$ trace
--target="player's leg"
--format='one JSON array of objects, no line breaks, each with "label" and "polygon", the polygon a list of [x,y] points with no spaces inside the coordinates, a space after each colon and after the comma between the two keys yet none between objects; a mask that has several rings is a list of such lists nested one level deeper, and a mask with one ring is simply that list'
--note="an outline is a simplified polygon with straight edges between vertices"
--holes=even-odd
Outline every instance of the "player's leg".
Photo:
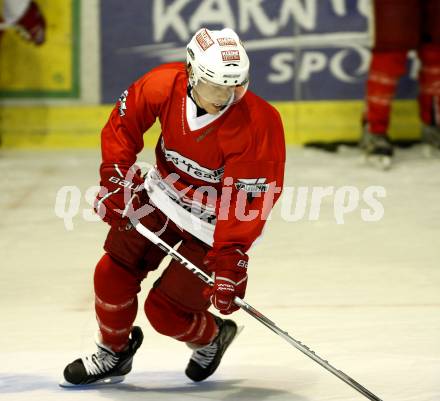
[{"label": "player's leg", "polygon": [[4,15],[5,23],[9,26],[15,26],[25,39],[39,45],[43,44],[45,40],[46,22],[38,4],[30,0],[4,0]]},{"label": "player's leg", "polygon": [[[140,283],[147,276],[148,272],[155,270],[166,255],[162,250],[136,231],[129,222],[124,229],[117,227],[111,229],[104,244],[104,248],[108,255],[101,259],[96,268],[94,278],[95,300],[95,309],[98,323],[102,337],[105,343],[115,351],[121,350],[128,342],[128,337],[137,312],[137,294],[140,290]],[[180,239],[167,224],[167,219],[161,212],[155,211],[142,219],[143,224],[156,232],[162,231],[161,237],[173,247]]]},{"label": "player's leg", "polygon": [[137,295],[140,290],[140,286],[141,278],[134,272],[112,258],[109,254],[105,254],[98,263],[96,267],[94,276],[95,306],[96,317],[102,342],[113,351],[118,352],[126,348],[130,332],[137,313]]},{"label": "player's leg", "polygon": [[419,13],[418,0],[408,0],[404,2],[397,0],[375,0],[374,5],[374,44],[371,62],[367,80],[366,89],[365,110],[363,116],[363,134],[360,145],[367,153],[376,154],[392,155],[393,151],[387,135],[390,119],[391,105],[399,79],[405,70],[406,60],[408,50],[416,48],[419,41]]},{"label": "player's leg", "polygon": [[366,94],[366,108],[364,114],[364,122],[367,126],[369,131],[376,134],[383,135],[387,133],[389,127],[391,108],[391,103],[393,99],[399,78],[404,72],[406,57],[406,51],[381,51],[373,50],[369,73],[368,76]]},{"label": "player's leg", "polygon": [[140,277],[130,269],[118,262],[106,253],[97,264],[94,277],[95,301],[96,318],[99,328],[96,341],[97,345],[97,351],[90,355],[78,359],[67,365],[64,371],[64,386],[77,385],[83,385],[102,381],[114,383],[122,381],[124,377],[131,369],[133,355],[142,343],[143,336],[141,330],[132,326],[137,313],[137,294],[140,290]]},{"label": "player's leg", "polygon": [[420,116],[423,125],[422,134],[422,139],[426,142],[440,149],[440,23],[440,2],[436,0],[426,0],[420,2],[423,3],[422,23],[422,42],[418,52],[421,63],[421,67],[419,77],[419,98],[418,96]]},{"label": "player's leg", "polygon": [[[123,380],[124,376],[130,371],[133,357],[143,338],[141,329],[133,326],[137,311],[137,295],[140,290],[140,284],[149,271],[156,269],[165,255],[163,251],[138,233],[129,223],[124,231],[117,227],[110,229],[104,247],[107,253],[103,256],[96,266],[94,278],[95,300],[95,310],[99,329],[97,342],[98,350],[89,356],[78,359],[68,365],[64,372],[64,386],[102,382],[115,382]],[[163,226],[163,221],[154,213],[146,217],[143,222],[156,231],[160,230]],[[179,238],[170,230],[165,230],[161,236],[171,244],[176,244]]]},{"label": "player's leg", "polygon": [[[194,350],[185,372],[189,378],[195,381],[201,381],[212,375],[219,365],[224,352],[233,340],[237,332],[237,326],[232,320],[219,318],[208,311],[210,303],[203,292],[208,289],[207,285],[177,262],[173,260],[148,295],[145,305],[145,312],[151,324],[158,332],[188,344]],[[178,251],[194,264],[203,268],[202,262],[209,248],[198,240],[190,239],[183,242]]]},{"label": "player's leg", "polygon": [[[153,327],[160,333],[177,339],[184,342],[191,342],[199,344],[207,344],[214,338],[216,331],[213,315],[207,311],[210,305],[209,300],[203,296],[203,291],[208,288],[206,284],[177,262],[173,260],[155,283],[145,302],[145,312]],[[195,239],[191,241],[184,241],[179,248],[179,253],[198,266],[203,267],[202,261],[209,247]]]}]

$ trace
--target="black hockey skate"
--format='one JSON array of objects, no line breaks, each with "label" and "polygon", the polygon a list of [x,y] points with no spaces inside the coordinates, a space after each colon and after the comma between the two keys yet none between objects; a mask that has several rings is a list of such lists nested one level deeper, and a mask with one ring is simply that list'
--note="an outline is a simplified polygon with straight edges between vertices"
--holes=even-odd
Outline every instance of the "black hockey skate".
[{"label": "black hockey skate", "polygon": [[98,350],[92,354],[78,359],[67,365],[64,371],[64,380],[59,385],[63,387],[69,387],[82,385],[99,384],[110,384],[122,382],[127,374],[131,371],[132,367],[133,356],[141,345],[143,340],[143,334],[140,327],[134,326],[132,330],[127,350],[120,352],[114,352],[102,344],[97,342]]},{"label": "black hockey skate", "polygon": [[366,123],[363,128],[362,135],[359,143],[359,147],[365,152],[366,161],[373,165],[382,169],[387,169],[391,167],[391,161],[394,154],[394,150],[389,138],[387,135],[375,134],[368,131]]},{"label": "black hockey skate", "polygon": [[204,380],[214,373],[220,363],[224,353],[237,335],[237,325],[233,321],[228,319],[224,320],[218,317],[214,317],[219,328],[219,332],[215,339],[210,344],[194,350],[190,360],[185,371],[187,377],[196,382]]}]

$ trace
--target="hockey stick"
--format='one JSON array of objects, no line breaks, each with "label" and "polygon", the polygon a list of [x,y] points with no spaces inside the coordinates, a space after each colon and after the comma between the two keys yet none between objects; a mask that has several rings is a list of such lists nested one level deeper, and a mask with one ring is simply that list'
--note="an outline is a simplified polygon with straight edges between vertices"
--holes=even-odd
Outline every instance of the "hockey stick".
[{"label": "hockey stick", "polygon": [[[234,302],[239,307],[296,348],[327,370],[356,390],[367,398],[372,401],[382,401],[381,399],[342,371],[335,368],[327,361],[318,356],[317,354],[305,345],[291,337],[288,333],[282,330],[273,322],[242,299],[235,297]],[[215,281],[208,275],[181,255],[151,231],[134,218],[130,218],[131,222],[138,232],[156,245],[168,255],[177,261],[187,269],[197,276],[206,283],[212,286]]]}]

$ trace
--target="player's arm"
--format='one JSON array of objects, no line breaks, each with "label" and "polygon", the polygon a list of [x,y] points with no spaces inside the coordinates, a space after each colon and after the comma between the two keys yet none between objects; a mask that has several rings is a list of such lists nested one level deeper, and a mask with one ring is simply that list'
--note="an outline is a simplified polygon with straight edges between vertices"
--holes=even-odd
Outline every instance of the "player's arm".
[{"label": "player's arm", "polygon": [[95,209],[102,219],[111,225],[119,225],[123,224],[130,208],[136,209],[141,202],[140,195],[142,194],[143,180],[138,169],[134,165],[137,155],[143,148],[143,135],[152,125],[159,115],[163,97],[159,96],[152,87],[155,77],[148,74],[133,84],[121,95],[112,111],[108,120],[101,133],[102,162],[100,168],[100,179],[101,190],[98,195],[95,204]]},{"label": "player's arm", "polygon": [[235,296],[243,298],[246,290],[248,257],[246,253],[252,244],[261,234],[269,213],[282,192],[284,174],[285,154],[284,136],[281,121],[276,119],[263,128],[272,131],[266,135],[258,135],[266,140],[270,137],[270,144],[264,141],[259,144],[252,144],[242,152],[233,154],[226,160],[221,200],[217,209],[218,217],[214,234],[214,241],[213,248],[208,254],[206,260],[208,267],[215,272],[216,279],[211,299],[215,307],[223,313],[230,313],[239,308],[232,303]]}]

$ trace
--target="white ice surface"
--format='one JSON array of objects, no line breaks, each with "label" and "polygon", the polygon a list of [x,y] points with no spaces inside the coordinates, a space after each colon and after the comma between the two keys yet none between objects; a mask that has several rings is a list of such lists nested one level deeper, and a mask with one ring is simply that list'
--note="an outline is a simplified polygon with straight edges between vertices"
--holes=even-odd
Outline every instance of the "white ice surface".
[{"label": "white ice surface", "polygon": [[[371,185],[383,185],[388,193],[383,202],[385,213],[383,220],[373,223],[362,222],[359,208],[347,216],[343,225],[336,225],[331,197],[323,203],[318,221],[285,222],[280,218],[280,203],[267,226],[264,239],[251,255],[250,279],[246,300],[291,334],[386,401],[439,401],[440,394],[440,160],[423,158],[420,149],[399,151],[396,164],[390,172],[375,171],[361,164],[358,153],[350,150],[336,156],[315,150],[289,149],[285,185],[300,186],[355,186],[362,190]],[[85,222],[79,214],[74,219],[74,229],[68,232],[54,212],[55,195],[62,185],[76,185],[82,192],[98,182],[99,153],[90,151],[28,152],[0,153],[0,266],[0,339],[0,401],[55,400],[109,400],[128,401],[147,400],[358,401],[366,399],[244,313],[239,311],[233,316],[245,329],[226,354],[218,371],[204,383],[192,385],[183,373],[190,351],[182,344],[154,333],[140,307],[137,322],[144,329],[145,341],[135,358],[133,371],[122,384],[97,389],[64,390],[57,384],[65,365],[82,353],[94,349],[93,337],[96,326],[93,311],[92,277],[95,264],[102,253],[102,245],[107,229],[104,223]],[[159,272],[155,272],[143,284],[143,298]],[[90,207],[83,199],[80,210]],[[152,152],[146,152],[145,158],[151,162]]]}]

